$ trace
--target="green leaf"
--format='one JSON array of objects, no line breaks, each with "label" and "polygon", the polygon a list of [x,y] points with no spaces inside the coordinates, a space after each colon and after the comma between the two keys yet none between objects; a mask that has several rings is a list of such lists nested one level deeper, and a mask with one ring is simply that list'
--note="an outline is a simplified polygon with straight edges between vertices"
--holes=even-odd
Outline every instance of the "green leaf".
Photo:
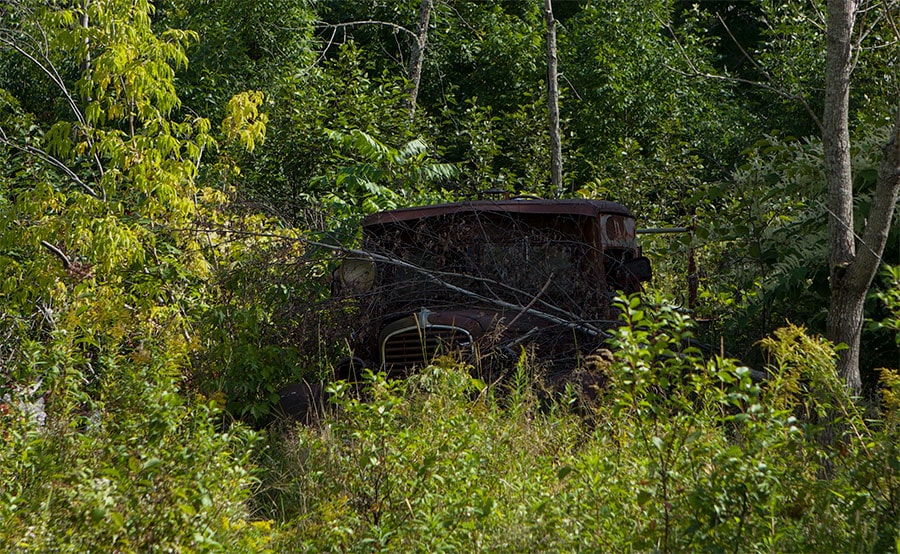
[{"label": "green leaf", "polygon": [[148,471],[153,469],[162,464],[162,459],[153,457],[149,459],[144,462],[141,468],[141,471]]},{"label": "green leaf", "polygon": [[649,491],[641,489],[643,490],[639,490],[636,499],[637,502],[640,507],[644,506],[652,499],[653,495]]},{"label": "green leaf", "polygon": [[109,513],[110,519],[116,528],[120,529],[124,528],[125,520],[123,516],[118,512],[113,511]]}]

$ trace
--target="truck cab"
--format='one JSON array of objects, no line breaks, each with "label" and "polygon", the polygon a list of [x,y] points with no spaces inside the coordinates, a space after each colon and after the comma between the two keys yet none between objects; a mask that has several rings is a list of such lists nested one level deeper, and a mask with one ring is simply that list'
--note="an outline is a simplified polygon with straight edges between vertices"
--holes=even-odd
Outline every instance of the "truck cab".
[{"label": "truck cab", "polygon": [[390,210],[372,214],[362,221],[362,247],[347,254],[333,274],[333,293],[350,298],[357,305],[359,325],[349,339],[355,355],[350,364],[382,369],[393,375],[402,375],[442,354],[457,354],[477,367],[487,367],[499,357],[509,358],[528,344],[540,359],[550,364],[568,364],[599,345],[617,317],[611,299],[619,292],[634,293],[651,277],[651,267],[637,243],[635,218],[626,208],[614,202],[598,200],[507,199],[470,201]]}]

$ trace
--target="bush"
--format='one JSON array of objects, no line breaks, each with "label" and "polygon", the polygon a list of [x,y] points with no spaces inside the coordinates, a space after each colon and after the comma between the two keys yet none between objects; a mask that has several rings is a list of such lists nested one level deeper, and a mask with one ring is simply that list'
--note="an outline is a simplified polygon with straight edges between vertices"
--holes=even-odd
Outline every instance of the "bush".
[{"label": "bush", "polygon": [[269,532],[264,525],[247,524],[248,515],[244,504],[253,483],[248,460],[254,440],[253,434],[238,426],[223,434],[213,425],[220,414],[214,403],[198,398],[186,402],[172,381],[155,381],[146,373],[123,373],[115,383],[104,384],[99,399],[89,411],[68,410],[62,402],[34,403],[34,399],[6,397],[0,408],[1,447],[0,452],[0,550],[11,552],[93,552],[110,551],[129,552],[234,550],[235,545],[263,545]]},{"label": "bush", "polygon": [[885,401],[875,417],[846,395],[834,373],[834,349],[822,339],[807,336],[802,328],[788,326],[763,343],[770,355],[769,380],[754,384],[748,369],[724,358],[704,359],[690,346],[691,322],[676,309],[658,298],[642,302],[634,298],[622,300],[623,325],[615,334],[616,362],[606,369],[609,383],[589,419],[571,412],[569,398],[542,407],[530,376],[537,371],[524,360],[510,383],[487,386],[471,377],[467,367],[441,360],[407,381],[390,381],[372,374],[359,394],[340,382],[332,389],[330,413],[319,427],[298,426],[269,436],[269,448],[259,462],[264,469],[263,486],[254,501],[262,516],[281,522],[280,549],[295,551],[391,549],[397,551],[483,550],[490,551],[810,551],[882,551],[895,548],[897,536],[897,430],[900,377],[888,372],[884,381]]}]

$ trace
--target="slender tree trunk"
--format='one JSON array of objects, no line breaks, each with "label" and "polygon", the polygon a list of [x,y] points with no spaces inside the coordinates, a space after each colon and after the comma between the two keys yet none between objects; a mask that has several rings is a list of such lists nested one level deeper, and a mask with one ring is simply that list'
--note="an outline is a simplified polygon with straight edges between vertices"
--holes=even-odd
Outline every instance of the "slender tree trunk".
[{"label": "slender tree trunk", "polygon": [[408,72],[410,83],[408,102],[410,119],[414,118],[417,102],[417,98],[419,90],[428,31],[430,16],[433,6],[433,0],[421,0],[417,23],[416,36],[412,48],[409,61]]},{"label": "slender tree trunk", "polygon": [[849,96],[852,55],[851,41],[856,9],[852,0],[829,0],[826,44],[827,52],[823,129],[824,158],[828,188],[828,204],[831,213],[828,220],[829,253],[832,270],[848,266],[855,258],[855,243],[853,231],[853,200],[849,130]]},{"label": "slender tree trunk", "polygon": [[545,0],[545,6],[544,10],[547,27],[547,66],[549,123],[550,128],[551,164],[551,177],[553,187],[558,197],[563,195],[561,140],[559,106],[558,74],[557,67],[558,63],[556,43],[556,22],[552,10],[552,0]]},{"label": "slender tree trunk", "polygon": [[877,271],[887,240],[900,186],[900,110],[889,142],[886,146],[870,210],[858,243],[854,233],[852,181],[849,132],[849,93],[852,64],[852,36],[856,13],[854,0],[829,0],[826,43],[827,51],[823,136],[824,154],[828,192],[829,222],[828,226],[831,297],[827,323],[827,335],[832,342],[845,344],[849,347],[840,353],[838,369],[850,391],[858,392],[861,387],[859,361],[865,297]]},{"label": "slender tree trunk", "polygon": [[859,287],[851,287],[847,279],[848,271],[856,256],[853,213],[852,172],[850,154],[849,125],[849,94],[852,57],[852,35],[855,18],[855,7],[852,0],[829,0],[827,6],[825,94],[823,120],[823,143],[829,207],[828,234],[831,298],[827,324],[827,334],[832,341],[846,343],[850,347],[841,353],[839,369],[850,389],[859,390],[861,383],[859,373],[859,342],[858,333],[861,329],[863,289],[861,300]]},{"label": "slender tree trunk", "polygon": [[[86,37],[84,41],[85,45],[85,57],[81,63],[81,71],[82,75],[90,69],[91,59],[89,45],[90,47],[90,41]],[[89,16],[88,12],[90,7],[91,0],[85,0],[84,2],[83,11],[80,23],[83,28],[87,29],[89,26]]]}]

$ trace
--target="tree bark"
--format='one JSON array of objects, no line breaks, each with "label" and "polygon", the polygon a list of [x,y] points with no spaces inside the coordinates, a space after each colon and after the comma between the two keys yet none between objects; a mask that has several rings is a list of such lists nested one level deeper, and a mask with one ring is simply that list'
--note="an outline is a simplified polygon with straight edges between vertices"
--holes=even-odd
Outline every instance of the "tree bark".
[{"label": "tree bark", "polygon": [[837,366],[849,389],[857,391],[861,388],[861,378],[859,370],[860,338],[864,316],[864,301],[879,266],[887,241],[893,215],[900,191],[900,111],[898,111],[895,125],[890,138],[883,151],[884,155],[880,169],[873,200],[854,260],[844,268],[832,268],[832,281],[831,302],[827,322],[827,337],[834,342],[847,344],[849,348],[841,352]]},{"label": "tree bark", "polygon": [[558,72],[557,68],[558,62],[556,43],[556,22],[552,10],[552,0],[545,0],[545,6],[544,10],[547,27],[547,68],[548,90],[548,103],[551,155],[551,176],[553,188],[559,198],[563,195],[561,140],[559,108]]},{"label": "tree bark", "polygon": [[853,201],[849,129],[849,97],[852,56],[852,33],[855,19],[854,4],[853,0],[829,0],[826,45],[827,49],[826,58],[825,92],[823,122],[824,159],[828,189],[828,203],[830,214],[828,224],[829,248],[829,259],[832,269],[845,267],[853,261],[855,254],[855,244],[853,230]]},{"label": "tree bark", "polygon": [[433,6],[433,0],[421,0],[415,37],[412,47],[409,61],[408,72],[410,83],[408,102],[409,114],[410,119],[414,118],[416,107],[420,84],[425,50],[427,39],[430,16]]},{"label": "tree bark", "polygon": [[849,133],[849,95],[852,58],[852,35],[855,18],[855,7],[852,0],[829,0],[827,6],[825,91],[823,121],[824,160],[828,192],[828,237],[831,297],[827,325],[827,335],[832,341],[845,343],[849,348],[841,352],[839,369],[849,388],[857,391],[861,385],[859,370],[859,333],[861,329],[862,304],[860,294],[864,300],[865,293],[848,281],[848,270],[855,258],[856,250],[854,233],[852,175]]},{"label": "tree bark", "polygon": [[859,361],[865,297],[881,262],[900,188],[900,111],[898,111],[891,137],[885,148],[871,207],[858,243],[854,232],[852,175],[849,132],[849,94],[852,65],[852,36],[856,15],[855,1],[849,0],[829,0],[826,43],[827,51],[823,135],[824,155],[828,193],[829,222],[828,228],[831,296],[827,324],[827,335],[832,342],[845,344],[849,347],[839,353],[838,370],[850,390],[857,393],[861,387]]}]

